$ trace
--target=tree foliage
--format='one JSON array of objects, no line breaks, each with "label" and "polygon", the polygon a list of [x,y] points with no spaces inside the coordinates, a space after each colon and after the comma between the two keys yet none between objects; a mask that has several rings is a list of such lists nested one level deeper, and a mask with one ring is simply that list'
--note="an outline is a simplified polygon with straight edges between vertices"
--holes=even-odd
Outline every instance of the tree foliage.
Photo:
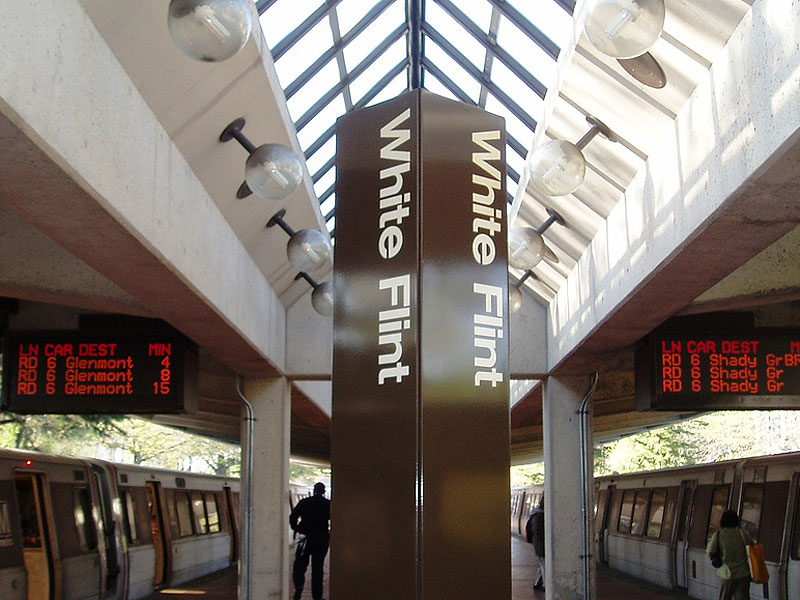
[{"label": "tree foliage", "polygon": [[700,415],[696,418],[621,439],[599,447],[595,451],[595,475],[603,475],[716,462],[726,460],[800,450],[800,411],[725,411]]},{"label": "tree foliage", "polygon": [[139,418],[99,415],[22,415],[0,412],[0,446],[57,454],[94,457],[149,466],[235,476],[240,474],[240,450],[238,446],[190,434],[177,429],[161,426]]},{"label": "tree foliage", "polygon": [[[710,463],[733,459],[795,451],[800,450],[800,411],[728,411],[705,414],[664,427],[657,428],[594,447],[594,474],[598,476]],[[512,485],[523,485],[541,483],[545,477],[542,463],[512,468]]]}]

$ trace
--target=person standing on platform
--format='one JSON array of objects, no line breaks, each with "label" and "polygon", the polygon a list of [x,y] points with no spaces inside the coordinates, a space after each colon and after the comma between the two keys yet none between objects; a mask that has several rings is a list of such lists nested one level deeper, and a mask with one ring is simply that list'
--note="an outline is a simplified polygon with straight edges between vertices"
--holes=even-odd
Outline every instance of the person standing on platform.
[{"label": "person standing on platform", "polygon": [[526,524],[526,536],[527,542],[532,544],[538,564],[537,575],[533,588],[536,591],[544,590],[545,562],[544,535],[545,526],[544,521],[544,496],[542,496],[537,506],[532,512]]},{"label": "person standing on platform", "polygon": [[706,550],[709,557],[719,550],[723,564],[718,571],[720,581],[719,600],[750,600],[750,572],[747,547],[756,543],[749,533],[739,527],[739,518],[736,512],[732,510],[725,510],[720,519],[720,529],[711,537]]},{"label": "person standing on platform", "polygon": [[330,509],[330,500],[324,497],[325,491],[325,486],[322,482],[314,484],[313,496],[300,500],[291,512],[289,520],[291,528],[302,535],[297,544],[293,569],[293,580],[295,589],[294,600],[300,600],[305,582],[305,575],[310,559],[312,567],[312,582],[311,587],[313,600],[323,600],[323,570],[324,562],[329,546],[330,536],[329,531]]}]

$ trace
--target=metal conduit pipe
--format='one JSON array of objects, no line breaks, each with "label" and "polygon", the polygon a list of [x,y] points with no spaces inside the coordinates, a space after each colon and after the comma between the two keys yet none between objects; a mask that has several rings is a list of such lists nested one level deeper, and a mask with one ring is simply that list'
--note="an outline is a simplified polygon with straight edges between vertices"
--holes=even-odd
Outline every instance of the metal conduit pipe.
[{"label": "metal conduit pipe", "polygon": [[244,471],[245,493],[244,511],[242,527],[241,571],[242,575],[241,587],[243,600],[250,600],[251,596],[251,545],[252,496],[253,455],[252,451],[254,435],[253,431],[254,415],[253,407],[242,392],[242,377],[237,373],[236,378],[236,390],[246,409],[245,426],[245,440],[242,446]]},{"label": "metal conduit pipe", "polygon": [[588,420],[590,412],[587,408],[590,400],[596,388],[600,374],[596,371],[592,376],[590,387],[583,399],[581,406],[578,412],[579,418],[580,444],[581,480],[581,496],[582,502],[581,506],[583,535],[583,552],[581,556],[583,569],[583,600],[591,600],[591,562],[592,558],[591,545],[591,529],[589,505],[589,471],[588,467],[590,444],[588,437]]}]

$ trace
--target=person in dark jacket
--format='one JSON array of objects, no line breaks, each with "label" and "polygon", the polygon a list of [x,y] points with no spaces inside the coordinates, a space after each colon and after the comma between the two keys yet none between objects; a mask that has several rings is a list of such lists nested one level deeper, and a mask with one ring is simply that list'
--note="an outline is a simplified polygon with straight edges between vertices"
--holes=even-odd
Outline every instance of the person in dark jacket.
[{"label": "person in dark jacket", "polygon": [[297,544],[293,569],[293,580],[295,588],[294,600],[300,600],[305,582],[305,576],[310,558],[312,569],[312,600],[323,600],[323,565],[329,546],[329,540],[330,500],[324,497],[326,486],[322,483],[316,483],[313,489],[313,496],[300,500],[291,512],[289,520],[291,528],[302,536]]},{"label": "person in dark jacket", "polygon": [[542,496],[537,506],[532,512],[526,524],[526,540],[533,545],[538,564],[537,573],[537,578],[534,584],[533,589],[537,591],[544,590],[545,562],[544,535],[545,526],[544,523],[544,496]]}]

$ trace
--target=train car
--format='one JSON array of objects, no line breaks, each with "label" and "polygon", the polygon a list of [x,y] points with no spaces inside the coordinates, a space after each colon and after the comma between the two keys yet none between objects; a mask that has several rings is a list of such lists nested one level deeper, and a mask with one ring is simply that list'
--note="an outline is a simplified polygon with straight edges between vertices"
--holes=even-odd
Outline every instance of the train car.
[{"label": "train car", "polygon": [[237,560],[239,480],[235,479],[108,463],[100,460],[74,458],[0,449],[0,597],[4,600],[136,600],[163,586],[178,584],[223,568]]},{"label": "train car", "polygon": [[140,598],[163,586],[174,586],[222,569],[235,562],[237,558],[238,524],[238,480],[229,478],[124,465],[117,465],[120,504],[122,508],[124,537],[127,542],[128,580],[129,599]]},{"label": "train car", "polygon": [[537,505],[541,497],[544,492],[543,485],[534,485],[512,489],[511,497],[511,519],[512,533],[525,537],[525,527],[530,514]]},{"label": "train car", "polygon": [[[742,526],[762,545],[770,576],[767,585],[751,585],[751,599],[800,600],[800,452],[703,465],[595,478],[595,554],[598,560],[612,568],[671,589],[685,590],[687,597],[714,600],[719,593],[716,572],[705,552],[706,544],[717,529],[722,512],[730,508],[740,514]],[[521,534],[520,523],[524,527],[522,498],[541,491],[541,486],[514,490],[517,512],[512,523],[512,532]]]}]

